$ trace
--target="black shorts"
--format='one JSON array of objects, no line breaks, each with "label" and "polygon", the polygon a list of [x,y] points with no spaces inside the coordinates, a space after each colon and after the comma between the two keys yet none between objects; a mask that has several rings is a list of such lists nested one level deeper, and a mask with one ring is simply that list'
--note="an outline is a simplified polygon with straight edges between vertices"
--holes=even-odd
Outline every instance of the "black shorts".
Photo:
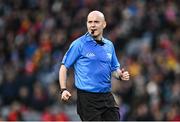
[{"label": "black shorts", "polygon": [[84,91],[77,89],[77,112],[79,115],[82,121],[120,121],[119,107],[117,105],[112,94],[110,93],[93,93]]}]

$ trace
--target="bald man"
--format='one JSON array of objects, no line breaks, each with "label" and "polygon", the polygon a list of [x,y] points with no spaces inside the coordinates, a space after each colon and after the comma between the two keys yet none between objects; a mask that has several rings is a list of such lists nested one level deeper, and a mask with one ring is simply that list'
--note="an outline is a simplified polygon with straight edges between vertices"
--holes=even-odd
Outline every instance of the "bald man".
[{"label": "bald man", "polygon": [[59,80],[61,91],[61,99],[64,101],[68,101],[71,96],[71,94],[68,90],[66,86],[67,72],[70,67],[74,66],[75,81],[75,85],[77,89],[77,112],[82,120],[85,121],[120,121],[119,109],[111,93],[111,78],[112,76],[120,80],[125,80],[123,81],[129,80],[129,75],[128,71],[124,71],[123,67],[121,70],[114,48],[114,47],[111,41],[103,37],[103,31],[106,27],[106,23],[105,18],[103,13],[99,11],[93,11],[88,14],[87,19],[87,28],[88,32],[82,36],[73,41],[68,50],[63,58],[61,66],[59,72]]}]

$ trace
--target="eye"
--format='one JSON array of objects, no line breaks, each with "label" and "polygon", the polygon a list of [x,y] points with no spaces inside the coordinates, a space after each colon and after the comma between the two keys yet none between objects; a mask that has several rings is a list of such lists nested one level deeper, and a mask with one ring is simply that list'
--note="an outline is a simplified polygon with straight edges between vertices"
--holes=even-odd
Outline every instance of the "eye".
[{"label": "eye", "polygon": [[93,21],[98,24],[101,22],[97,21]]},{"label": "eye", "polygon": [[92,21],[88,21],[88,23],[92,23]]}]

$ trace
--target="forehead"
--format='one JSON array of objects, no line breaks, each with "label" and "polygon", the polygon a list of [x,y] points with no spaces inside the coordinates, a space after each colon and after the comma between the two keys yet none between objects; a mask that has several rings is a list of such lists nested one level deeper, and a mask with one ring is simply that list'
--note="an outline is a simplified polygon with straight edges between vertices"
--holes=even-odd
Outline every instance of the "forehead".
[{"label": "forehead", "polygon": [[88,15],[87,20],[88,21],[94,21],[92,20],[100,21],[104,21],[104,15],[102,13],[96,12],[92,12]]}]

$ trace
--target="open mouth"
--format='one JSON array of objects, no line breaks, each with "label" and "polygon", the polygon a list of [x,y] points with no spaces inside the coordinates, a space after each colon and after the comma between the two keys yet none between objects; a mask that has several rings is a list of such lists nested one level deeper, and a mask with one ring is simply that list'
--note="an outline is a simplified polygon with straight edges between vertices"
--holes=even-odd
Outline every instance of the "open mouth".
[{"label": "open mouth", "polygon": [[91,29],[91,34],[94,34],[96,30],[97,29]]}]

